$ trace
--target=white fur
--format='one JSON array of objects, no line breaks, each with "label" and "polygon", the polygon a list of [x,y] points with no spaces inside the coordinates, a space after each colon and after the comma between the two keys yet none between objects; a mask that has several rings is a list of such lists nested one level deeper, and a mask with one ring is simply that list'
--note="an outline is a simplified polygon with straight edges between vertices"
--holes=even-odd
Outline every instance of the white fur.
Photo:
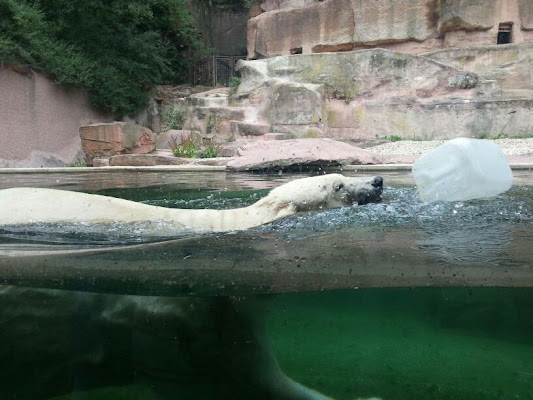
[{"label": "white fur", "polygon": [[39,223],[133,223],[152,221],[172,222],[175,226],[197,231],[212,231],[216,232],[247,229],[299,212],[344,206],[359,202],[367,195],[375,196],[381,194],[381,188],[376,188],[372,184],[374,178],[352,178],[337,174],[319,176],[295,180],[275,188],[266,196],[251,206],[228,210],[219,210],[201,209],[197,210],[157,207],[117,198],[51,189],[33,188],[15,188],[0,191],[0,226]]}]

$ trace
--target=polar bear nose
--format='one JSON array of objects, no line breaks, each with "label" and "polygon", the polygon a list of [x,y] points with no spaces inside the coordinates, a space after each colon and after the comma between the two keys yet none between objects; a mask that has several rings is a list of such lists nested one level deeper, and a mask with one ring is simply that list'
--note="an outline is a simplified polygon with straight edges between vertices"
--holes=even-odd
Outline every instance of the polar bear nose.
[{"label": "polar bear nose", "polygon": [[383,185],[383,178],[378,176],[376,178],[375,176],[371,184],[371,185],[375,187],[382,187]]}]

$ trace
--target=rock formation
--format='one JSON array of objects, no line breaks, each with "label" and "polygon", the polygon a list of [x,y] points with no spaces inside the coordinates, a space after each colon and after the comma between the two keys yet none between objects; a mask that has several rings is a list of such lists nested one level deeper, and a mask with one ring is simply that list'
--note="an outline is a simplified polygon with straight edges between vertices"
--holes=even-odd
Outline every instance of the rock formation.
[{"label": "rock formation", "polygon": [[469,0],[374,0],[370,1],[350,0],[267,0],[262,2],[262,13],[248,22],[248,57],[254,59],[293,54],[305,54],[379,47],[415,54],[448,47],[497,44],[499,29],[510,28],[510,43],[533,42],[533,7],[529,0],[495,0],[491,1]]},{"label": "rock formation", "polygon": [[140,154],[148,153],[155,150],[155,134],[147,128],[132,123],[120,122],[115,122],[111,123],[100,123],[82,126],[79,131],[83,149],[89,161],[96,157],[110,156],[127,153]]},{"label": "rock formation", "polygon": [[369,141],[394,136],[406,139],[444,139],[462,136],[530,135],[533,117],[533,72],[531,68],[533,57],[533,44],[522,44],[446,49],[421,55],[399,53],[383,49],[287,56],[241,62],[239,66],[243,81],[233,94],[219,90],[198,94],[179,101],[187,111],[184,129],[195,130],[202,136],[224,147],[228,154],[235,154],[241,145],[252,141],[297,138],[331,138],[346,141]]},{"label": "rock formation", "polygon": [[286,140],[281,146],[278,142],[271,141],[255,142],[242,147],[238,152],[238,157],[228,163],[228,167],[232,170],[244,171],[255,170],[283,170],[289,168],[306,168],[310,166],[315,166],[319,168],[351,164],[377,164],[382,161],[379,157],[371,153],[348,144],[327,139],[313,139],[301,140]]}]

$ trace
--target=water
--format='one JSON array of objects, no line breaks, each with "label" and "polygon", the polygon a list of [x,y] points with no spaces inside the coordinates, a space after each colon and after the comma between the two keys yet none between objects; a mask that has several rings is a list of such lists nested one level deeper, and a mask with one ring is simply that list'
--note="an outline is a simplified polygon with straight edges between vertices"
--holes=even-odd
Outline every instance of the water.
[{"label": "water", "polygon": [[[0,390],[16,399],[100,399],[321,398],[310,392],[298,398],[276,368],[276,359],[288,377],[329,396],[343,400],[375,396],[385,399],[533,399],[533,255],[533,187],[528,173],[517,173],[513,189],[492,199],[426,204],[419,201],[410,176],[401,173],[385,177],[384,203],[301,214],[244,232],[200,235],[174,231],[163,223],[99,228],[86,225],[12,227],[0,231],[0,279],[4,285],[19,285],[0,291],[0,341],[7,344],[0,353]],[[253,203],[271,187],[295,176],[139,174],[51,176],[48,181],[29,176],[12,176],[2,187],[17,185],[59,187],[121,197],[150,204],[184,208],[231,208]],[[41,377],[27,386],[29,370]]]},{"label": "water", "polygon": [[474,288],[403,288],[399,289],[366,289],[317,293],[283,294],[274,299],[269,318],[270,337],[284,371],[294,379],[339,399],[376,396],[386,399],[406,400],[413,399],[457,399],[474,400],[533,399],[533,319],[532,315],[533,297],[530,289]]}]

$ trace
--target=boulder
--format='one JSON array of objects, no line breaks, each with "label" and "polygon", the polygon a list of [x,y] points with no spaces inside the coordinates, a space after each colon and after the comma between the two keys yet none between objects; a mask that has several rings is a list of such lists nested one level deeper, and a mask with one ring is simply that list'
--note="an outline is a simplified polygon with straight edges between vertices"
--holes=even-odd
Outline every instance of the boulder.
[{"label": "boulder", "polygon": [[158,154],[134,154],[118,155],[110,157],[109,164],[112,166],[166,166],[185,165],[208,166],[224,166],[229,159],[221,157],[216,158],[196,159],[175,157],[169,152],[163,152],[163,151]]},{"label": "boulder", "polygon": [[[237,95],[244,96],[264,86],[285,85],[283,91],[288,92],[292,84],[304,84],[309,90],[324,91],[327,98],[341,99],[349,102],[358,98],[366,100],[380,96],[385,99],[397,96],[405,97],[409,96],[426,98],[430,95],[435,96],[449,95],[465,97],[464,89],[456,84],[467,79],[470,83],[468,87],[475,87],[477,80],[475,76],[460,69],[448,66],[425,57],[400,53],[382,49],[347,52],[276,57],[264,60],[244,61],[240,62],[237,67],[241,74],[243,82],[238,88]],[[324,89],[313,88],[308,84],[324,86]],[[467,74],[469,78],[462,78]]]},{"label": "boulder", "polygon": [[292,1],[296,7],[284,7],[280,4],[277,9],[272,5],[265,7],[268,11],[248,21],[248,54],[250,58],[263,58],[282,55],[351,50],[367,45],[374,46],[402,42],[420,42],[437,37],[438,12],[435,12],[435,0],[377,0],[369,1],[335,0],[333,1]]},{"label": "boulder", "polygon": [[111,156],[121,154],[144,154],[155,150],[155,134],[149,129],[133,123],[119,122],[101,123],[82,126],[79,130],[82,146],[87,158],[92,159],[96,157],[100,157]]},{"label": "boulder", "polygon": [[110,158],[108,157],[95,157],[92,161],[92,166],[95,167],[106,167],[110,166]]},{"label": "boulder", "polygon": [[479,30],[488,30],[494,25],[496,8],[496,2],[487,2],[456,0],[448,0],[442,3],[441,18],[442,23],[441,28],[442,33],[451,31],[462,30],[470,31]]},{"label": "boulder", "polygon": [[215,138],[217,142],[222,142],[231,136],[232,134],[230,123],[232,120],[241,121],[245,119],[245,108],[241,107],[224,107],[220,106],[210,107],[202,106],[204,107],[194,107],[193,109],[192,116],[185,121],[184,125],[184,129],[200,131],[205,135],[211,138]]},{"label": "boulder", "polygon": [[169,155],[138,154],[132,154],[118,155],[112,156],[109,160],[109,165],[114,166],[145,166],[168,165],[180,165],[185,164],[188,162],[182,158],[174,157],[170,152]]},{"label": "boulder", "polygon": [[505,98],[533,98],[533,74],[531,66],[533,62],[533,43],[481,46],[465,48],[446,49],[424,54],[424,57],[458,68],[478,74],[484,87],[480,88],[485,96],[488,90],[489,97],[493,92],[494,97]]},{"label": "boulder", "polygon": [[445,48],[496,44],[500,22],[513,24],[513,43],[533,41],[533,2],[529,0],[509,0],[504,2],[472,0],[369,0],[365,1],[347,0],[264,0],[261,5],[263,12],[248,21],[248,56],[252,59],[260,59],[283,55],[346,51],[378,47],[414,54]]},{"label": "boulder", "polygon": [[266,118],[271,124],[284,125],[294,125],[317,124],[321,121],[325,98],[323,85],[309,85],[287,82],[282,82],[273,86],[272,90],[265,113]]},{"label": "boulder", "polygon": [[227,163],[229,169],[242,171],[263,170],[280,170],[298,167],[306,167],[311,166],[316,167],[337,166],[351,164],[376,164],[381,163],[381,158],[367,151],[353,146],[349,144],[328,139],[293,139],[281,141],[264,141],[251,143],[240,148],[235,159]]},{"label": "boulder", "polygon": [[232,133],[235,136],[239,135],[248,137],[251,136],[261,136],[269,132],[270,126],[271,125],[265,124],[249,123],[237,121],[231,121],[230,124]]}]

